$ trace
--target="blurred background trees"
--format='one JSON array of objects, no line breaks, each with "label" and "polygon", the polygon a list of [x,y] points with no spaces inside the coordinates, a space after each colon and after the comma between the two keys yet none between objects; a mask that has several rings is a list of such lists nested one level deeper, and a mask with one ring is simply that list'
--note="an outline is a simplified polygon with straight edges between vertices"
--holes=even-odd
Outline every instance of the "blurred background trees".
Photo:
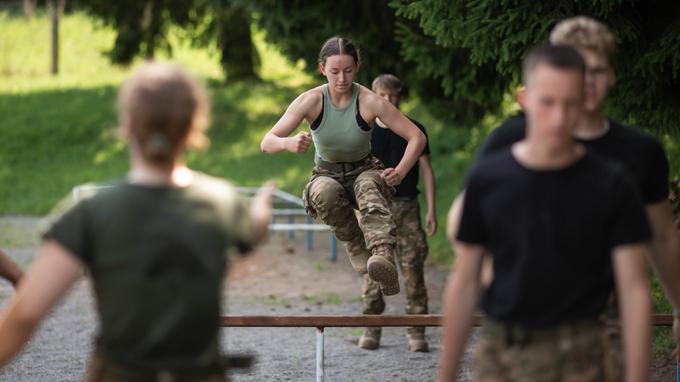
[{"label": "blurred background trees", "polygon": [[[676,109],[680,104],[680,2],[603,0],[594,2],[562,0],[547,3],[539,0],[376,0],[372,1],[250,0],[70,0],[68,8],[83,10],[116,29],[117,36],[108,54],[113,63],[127,65],[136,57],[152,58],[158,49],[172,53],[172,47],[166,37],[169,27],[181,28],[194,45],[215,47],[220,53],[220,62],[228,81],[257,78],[259,58],[252,39],[253,26],[264,32],[266,41],[276,46],[293,62],[302,60],[308,73],[316,73],[318,51],[322,43],[331,36],[340,35],[353,39],[361,49],[363,59],[358,81],[366,85],[379,73],[390,72],[401,77],[406,91],[415,94],[439,117],[459,125],[474,125],[485,115],[498,113],[519,83],[520,64],[523,56],[534,45],[546,40],[552,27],[560,20],[575,15],[588,15],[603,21],[613,30],[618,43],[618,53],[614,62],[618,80],[608,105],[610,115],[622,121],[654,129],[668,130],[678,127],[680,116]],[[35,8],[36,0],[26,0],[28,14]]]}]

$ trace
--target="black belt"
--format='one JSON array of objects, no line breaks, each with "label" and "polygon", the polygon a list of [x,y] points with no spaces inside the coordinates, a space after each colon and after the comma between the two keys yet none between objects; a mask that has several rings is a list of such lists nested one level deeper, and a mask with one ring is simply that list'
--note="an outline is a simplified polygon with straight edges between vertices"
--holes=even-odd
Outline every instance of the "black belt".
[{"label": "black belt", "polygon": [[329,171],[345,173],[352,171],[358,168],[370,163],[373,156],[369,155],[362,159],[357,161],[351,162],[328,162],[324,160],[317,155],[315,155],[314,161],[317,166],[321,168]]}]

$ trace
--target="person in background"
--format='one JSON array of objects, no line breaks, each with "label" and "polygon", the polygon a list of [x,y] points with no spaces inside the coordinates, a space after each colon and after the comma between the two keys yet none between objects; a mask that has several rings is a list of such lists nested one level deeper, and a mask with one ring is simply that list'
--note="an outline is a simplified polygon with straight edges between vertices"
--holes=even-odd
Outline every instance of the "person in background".
[{"label": "person in background", "polygon": [[[391,210],[396,227],[397,247],[397,262],[404,278],[406,290],[406,314],[428,314],[428,296],[424,276],[424,263],[428,254],[428,248],[425,230],[430,237],[437,231],[437,223],[435,201],[435,179],[430,160],[429,146],[427,142],[418,160],[419,166],[414,166],[397,187],[392,201]],[[374,156],[382,161],[385,167],[395,167],[403,157],[407,145],[406,141],[377,120],[372,133],[371,146]],[[391,74],[381,74],[372,82],[372,89],[377,95],[386,99],[398,109],[402,96],[400,79]],[[385,303],[378,284],[365,275],[362,288],[363,314],[383,314],[385,307]],[[424,327],[413,327],[407,329],[408,350],[416,352],[425,352],[429,350]],[[367,327],[358,342],[358,346],[365,349],[376,349],[380,346],[381,327]],[[424,231],[421,223],[420,208],[418,196],[419,169],[422,170],[427,208]],[[419,122],[411,119],[414,124],[427,136],[425,129]]]}]

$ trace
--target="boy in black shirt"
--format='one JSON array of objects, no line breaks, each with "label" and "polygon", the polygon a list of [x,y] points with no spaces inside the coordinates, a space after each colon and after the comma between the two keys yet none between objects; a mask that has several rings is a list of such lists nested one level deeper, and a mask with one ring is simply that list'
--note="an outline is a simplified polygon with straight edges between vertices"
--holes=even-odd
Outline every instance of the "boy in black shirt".
[{"label": "boy in black shirt", "polygon": [[548,46],[535,49],[526,58],[523,68],[524,90],[517,96],[527,115],[527,137],[521,141],[480,161],[469,178],[456,245],[457,258],[454,272],[445,292],[444,304],[445,322],[441,363],[441,381],[454,380],[482,288],[479,278],[485,253],[493,253],[494,279],[483,295],[482,308],[487,317],[476,353],[475,378],[479,380],[564,380],[599,381],[603,379],[601,323],[597,320],[616,281],[624,322],[627,378],[632,381],[646,381],[649,363],[650,319],[649,289],[644,268],[644,243],[650,236],[645,214],[635,189],[622,168],[587,151],[571,137],[584,104],[584,62],[578,52],[568,46]]},{"label": "boy in black shirt", "polygon": [[[414,166],[397,186],[391,205],[391,211],[396,228],[397,246],[397,261],[402,272],[406,288],[407,314],[428,314],[428,300],[424,277],[424,263],[428,253],[426,235],[421,225],[420,208],[417,196],[419,192],[417,186],[419,179],[419,167],[423,172],[427,209],[425,224],[427,234],[431,236],[436,232],[437,226],[435,202],[435,180],[429,156],[429,146],[427,142],[418,160],[419,166]],[[401,161],[408,143],[377,120],[372,132],[371,145],[373,155],[382,161],[386,168],[394,167]],[[362,288],[363,314],[383,314],[385,307],[385,303],[378,284],[365,275]],[[373,81],[372,90],[398,108],[401,98],[401,81],[393,74],[382,74]],[[409,350],[417,352],[427,352],[429,348],[424,334],[426,329],[422,327],[408,328],[407,334]],[[377,349],[380,343],[381,327],[368,327],[358,341],[359,347],[366,349]],[[418,121],[410,120],[427,136],[425,129]]]},{"label": "boy in black shirt", "polygon": [[[677,276],[680,271],[680,242],[673,220],[673,215],[667,199],[669,193],[668,180],[669,166],[663,147],[655,138],[636,129],[618,123],[603,116],[607,93],[615,82],[615,76],[611,65],[615,46],[614,37],[605,25],[593,19],[581,16],[564,20],[555,26],[549,39],[555,44],[565,44],[575,47],[584,58],[586,65],[584,113],[580,117],[575,130],[575,137],[590,150],[623,165],[630,175],[643,199],[653,235],[650,247],[650,259],[669,298],[675,307],[680,307],[680,280]],[[619,325],[614,302],[606,315],[608,326],[606,334],[606,380],[611,381],[621,381],[623,371]],[[520,140],[525,136],[525,118],[512,118],[492,132],[480,149],[477,158],[483,158]],[[491,279],[489,267],[485,267],[486,280]],[[673,324],[677,327],[680,322],[676,316]],[[476,166],[477,159],[472,167]]]}]

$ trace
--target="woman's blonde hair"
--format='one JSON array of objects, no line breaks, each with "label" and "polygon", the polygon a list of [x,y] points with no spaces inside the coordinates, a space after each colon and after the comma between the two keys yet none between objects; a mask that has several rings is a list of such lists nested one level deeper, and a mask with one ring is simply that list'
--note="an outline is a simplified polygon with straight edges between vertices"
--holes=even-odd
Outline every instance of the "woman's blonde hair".
[{"label": "woman's blonde hair", "polygon": [[210,107],[206,91],[199,81],[179,66],[167,63],[146,63],[122,85],[118,95],[118,108],[120,128],[129,138],[137,143],[143,157],[151,163],[162,166],[171,165],[185,145],[196,148],[206,148],[210,143],[205,133],[210,123]]},{"label": "woman's blonde hair", "polygon": [[608,27],[604,24],[592,18],[584,16],[578,16],[563,20],[554,27],[550,35],[550,42],[553,44],[563,44],[570,45],[576,48],[591,50],[603,55],[611,62],[615,51],[615,40]]}]

